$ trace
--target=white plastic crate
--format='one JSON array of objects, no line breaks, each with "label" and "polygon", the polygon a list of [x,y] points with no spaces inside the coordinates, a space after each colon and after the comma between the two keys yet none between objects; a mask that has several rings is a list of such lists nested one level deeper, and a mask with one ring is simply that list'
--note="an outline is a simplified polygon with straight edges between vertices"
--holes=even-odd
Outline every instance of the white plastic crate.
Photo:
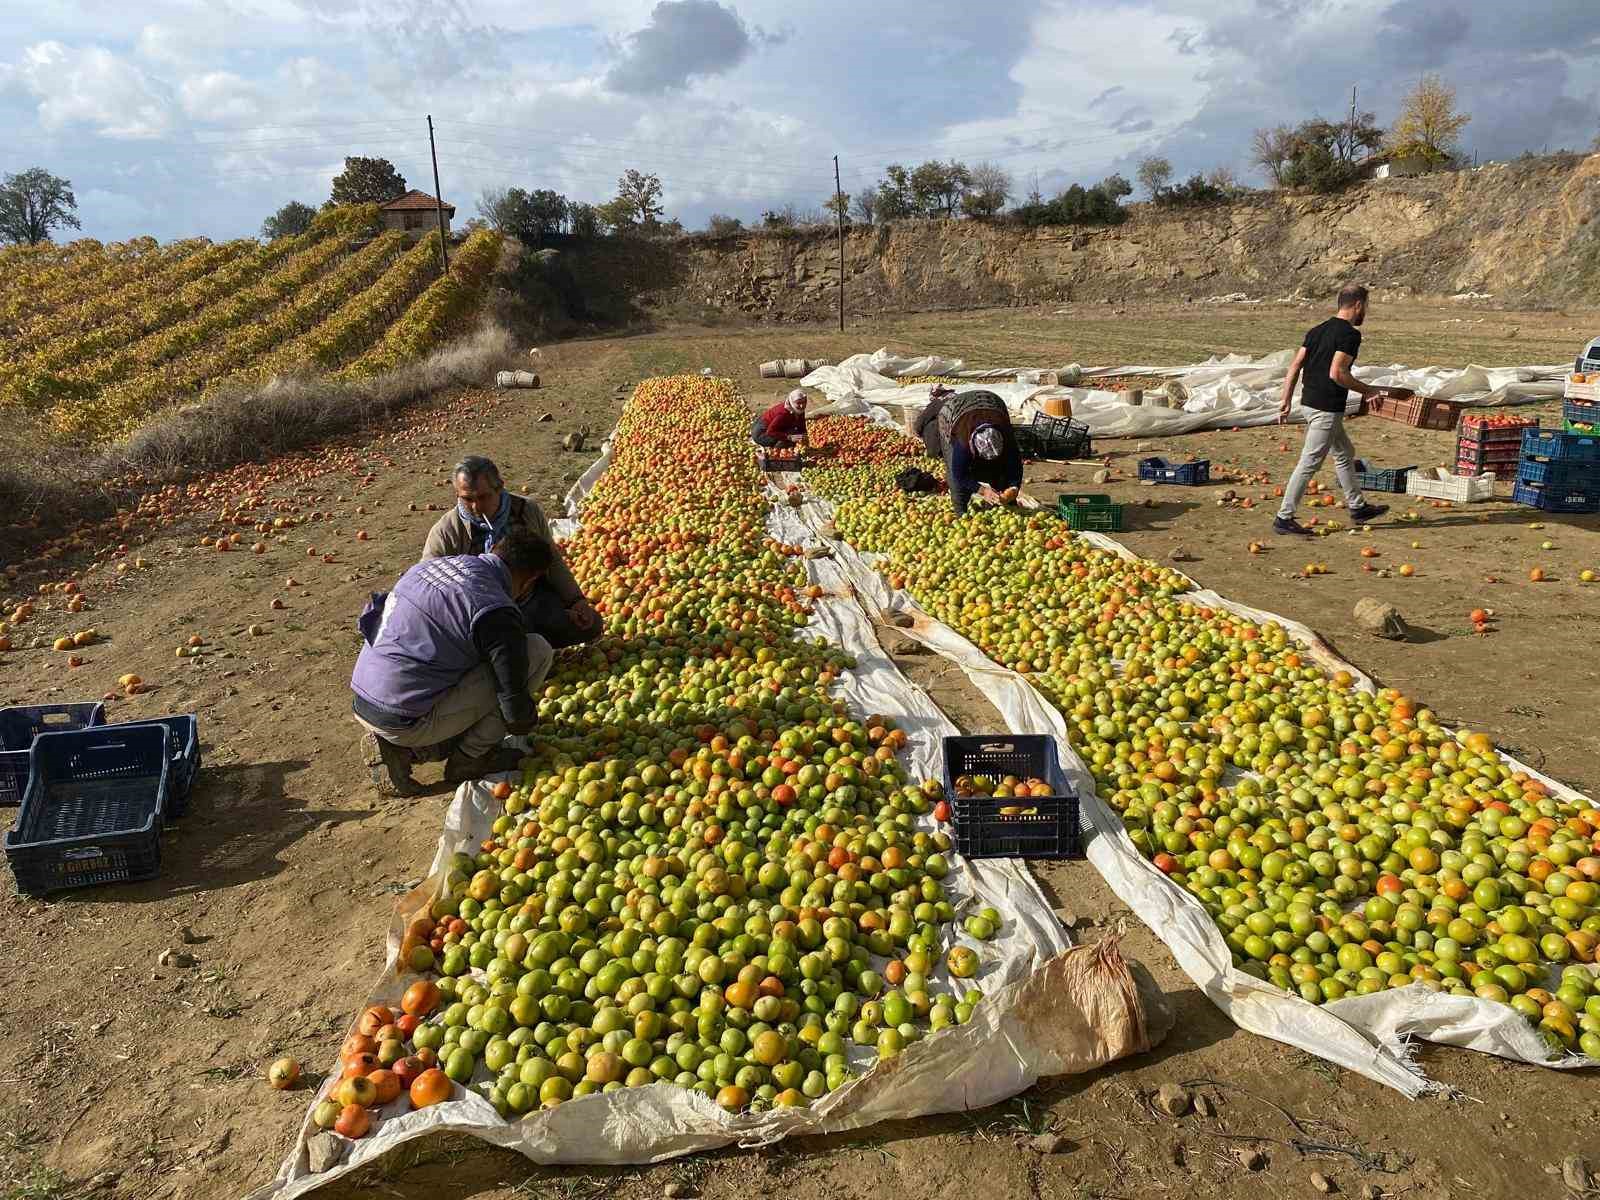
[{"label": "white plastic crate", "polygon": [[1476,476],[1460,476],[1439,468],[1426,468],[1411,471],[1407,477],[1406,494],[1466,504],[1493,499],[1495,476],[1492,472]]},{"label": "white plastic crate", "polygon": [[[1570,373],[1566,380],[1564,398],[1592,401],[1600,400],[1600,382],[1577,382]],[[1586,378],[1592,379],[1593,375]]]}]

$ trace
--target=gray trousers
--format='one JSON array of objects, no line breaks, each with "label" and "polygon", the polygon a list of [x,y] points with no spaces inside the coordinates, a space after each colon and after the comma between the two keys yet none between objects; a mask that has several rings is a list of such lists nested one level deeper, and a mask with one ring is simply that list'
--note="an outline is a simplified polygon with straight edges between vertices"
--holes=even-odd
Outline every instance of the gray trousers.
[{"label": "gray trousers", "polygon": [[[479,757],[495,749],[509,732],[500,710],[497,685],[491,666],[484,662],[466,673],[459,682],[439,695],[433,708],[412,726],[399,731],[382,729],[356,716],[358,723],[377,736],[395,745],[422,750],[461,735],[458,753],[467,757]],[[527,683],[530,692],[541,687],[552,663],[554,653],[549,641],[537,634],[528,634],[529,673]]]},{"label": "gray trousers", "polygon": [[1339,484],[1344,493],[1347,506],[1353,511],[1365,505],[1355,467],[1355,449],[1344,427],[1344,414],[1310,411],[1305,438],[1300,458],[1286,486],[1278,516],[1287,519],[1292,518],[1306,491],[1311,480],[1331,451]]}]

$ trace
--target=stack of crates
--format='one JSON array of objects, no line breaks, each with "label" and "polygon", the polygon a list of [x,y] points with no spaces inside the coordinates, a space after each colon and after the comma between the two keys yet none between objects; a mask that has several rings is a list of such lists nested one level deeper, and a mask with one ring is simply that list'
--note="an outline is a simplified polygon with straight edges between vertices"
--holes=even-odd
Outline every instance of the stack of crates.
[{"label": "stack of crates", "polygon": [[1466,476],[1495,475],[1503,480],[1515,475],[1520,457],[1523,432],[1538,425],[1535,418],[1512,416],[1508,414],[1468,413],[1462,416],[1458,429],[1455,474]]},{"label": "stack of crates", "polygon": [[1566,383],[1563,406],[1564,428],[1566,432],[1587,436],[1600,436],[1600,375],[1590,374],[1570,374]]},{"label": "stack of crates", "polygon": [[1600,513],[1600,436],[1587,436],[1576,433],[1533,428],[1524,432],[1517,477],[1512,500],[1547,512],[1566,513]]}]

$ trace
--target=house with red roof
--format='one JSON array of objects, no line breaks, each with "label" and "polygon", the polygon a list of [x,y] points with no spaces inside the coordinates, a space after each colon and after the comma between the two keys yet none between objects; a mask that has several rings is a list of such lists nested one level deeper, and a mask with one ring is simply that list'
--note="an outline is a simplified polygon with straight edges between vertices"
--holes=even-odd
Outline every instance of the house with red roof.
[{"label": "house with red roof", "polygon": [[455,207],[419,190],[413,189],[403,196],[380,205],[380,215],[385,229],[406,232],[420,237],[439,228],[439,210],[443,211],[445,232],[448,237],[451,221],[455,214]]}]

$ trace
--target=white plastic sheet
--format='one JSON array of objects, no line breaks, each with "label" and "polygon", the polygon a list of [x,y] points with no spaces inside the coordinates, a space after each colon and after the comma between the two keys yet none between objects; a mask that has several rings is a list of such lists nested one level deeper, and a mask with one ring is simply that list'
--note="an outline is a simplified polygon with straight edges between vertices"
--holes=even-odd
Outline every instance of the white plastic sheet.
[{"label": "white plastic sheet", "polygon": [[[993,662],[969,641],[923,611],[906,591],[893,591],[872,564],[875,556],[860,554],[846,543],[826,537],[832,506],[812,504],[814,530],[865,605],[882,613],[908,613],[914,624],[904,631],[955,663],[998,710],[1012,733],[1047,733],[1056,738],[1063,766],[1080,792],[1089,859],[1118,896],[1162,939],[1186,973],[1239,1027],[1293,1045],[1414,1097],[1434,1087],[1412,1060],[1407,1043],[1415,1038],[1472,1049],[1522,1062],[1565,1069],[1597,1065],[1580,1056],[1556,1057],[1522,1016],[1508,1006],[1472,997],[1447,996],[1417,985],[1317,1006],[1237,970],[1219,929],[1195,898],[1166,878],[1134,847],[1116,813],[1096,795],[1093,775],[1071,747],[1063,717],[1026,678]],[[1277,621],[1323,669],[1350,671],[1358,686],[1370,690],[1373,681],[1340,658],[1306,626],[1278,615],[1239,604],[1209,590],[1195,589],[1184,597],[1198,604],[1227,609],[1255,622]],[[1539,779],[1566,800],[1583,801],[1581,794],[1504,755],[1508,764]],[[1091,533],[1081,536],[1130,560],[1138,557],[1111,538]]]},{"label": "white plastic sheet", "polygon": [[[801,385],[821,391],[828,401],[817,413],[860,413],[887,405],[920,408],[927,404],[930,385],[898,385],[897,378],[929,374],[954,375],[977,382],[1002,397],[1016,419],[1030,419],[1048,397],[1065,397],[1071,400],[1074,418],[1087,424],[1094,438],[1168,436],[1208,429],[1266,425],[1276,423],[1281,386],[1294,352],[1285,350],[1255,360],[1236,354],[1184,367],[1125,366],[1094,369],[1084,375],[1155,375],[1180,381],[1188,395],[1181,409],[1128,404],[1126,393],[1090,387],[1054,387],[986,380],[991,376],[1012,376],[1027,368],[1013,367],[979,371],[967,370],[959,359],[905,358],[881,349],[870,355],[857,355],[807,374]],[[1353,374],[1368,384],[1410,388],[1419,394],[1476,406],[1527,403],[1561,395],[1566,366],[1415,368],[1395,364],[1387,366],[1357,366]],[[1290,420],[1301,423],[1305,417],[1296,401]]]}]

